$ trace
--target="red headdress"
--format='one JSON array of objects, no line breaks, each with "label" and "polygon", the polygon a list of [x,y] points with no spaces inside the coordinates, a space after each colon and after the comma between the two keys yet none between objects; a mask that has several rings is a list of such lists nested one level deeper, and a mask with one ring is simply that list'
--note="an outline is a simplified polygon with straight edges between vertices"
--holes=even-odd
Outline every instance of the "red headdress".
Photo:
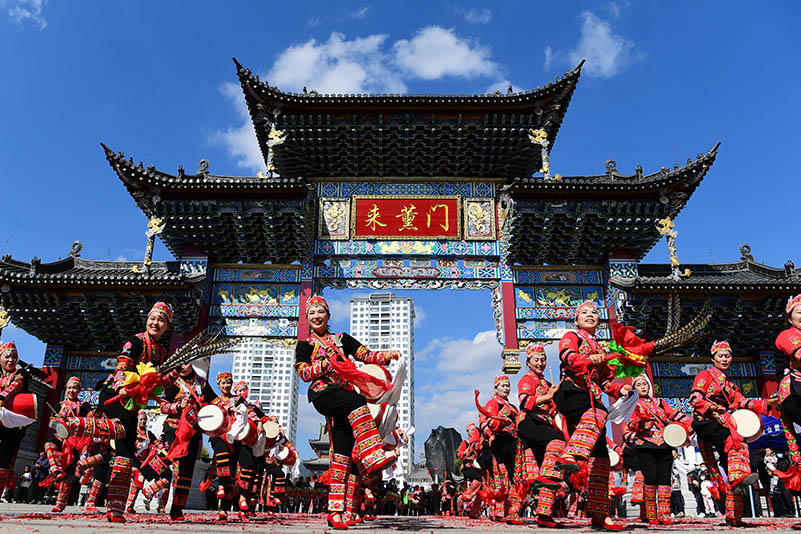
[{"label": "red headdress", "polygon": [[801,294],[796,295],[796,296],[789,298],[786,307],[786,314],[788,317],[796,306],[801,306]]},{"label": "red headdress", "polygon": [[598,309],[594,301],[589,300],[580,304],[576,309],[576,315],[578,315],[583,309],[588,308],[592,309],[598,312]]},{"label": "red headdress", "polygon": [[77,384],[80,389],[81,385],[80,377],[76,376],[72,376],[67,380],[65,385],[65,389],[71,385],[72,384]]},{"label": "red headdress", "polygon": [[723,340],[721,341],[715,341],[712,345],[711,350],[711,354],[713,355],[722,350],[728,350],[731,354],[732,350],[728,341]]},{"label": "red headdress", "polygon": [[545,355],[545,350],[542,345],[538,344],[530,343],[532,344],[527,345],[525,352],[526,352],[526,358],[527,360],[531,357],[538,354]]},{"label": "red headdress", "polygon": [[317,295],[312,295],[307,301],[307,308],[306,306],[307,313],[314,307],[320,306],[324,307],[330,315],[330,309],[325,299],[321,296]]},{"label": "red headdress", "polygon": [[240,381],[233,385],[233,391],[235,392],[241,387],[239,386],[244,386],[244,393],[243,398],[247,398],[248,396],[249,388],[246,382],[244,381]]},{"label": "red headdress", "polygon": [[502,381],[510,382],[510,380],[508,376],[504,374],[498,374],[494,379],[494,387],[497,387]]},{"label": "red headdress", "polygon": [[224,380],[229,379],[233,380],[232,379],[232,374],[229,372],[219,372],[216,378],[217,385],[218,384]]},{"label": "red headdress", "polygon": [[18,353],[17,348],[14,342],[7,342],[7,343],[0,345],[0,354],[3,354],[7,352],[16,353]]},{"label": "red headdress", "polygon": [[154,313],[163,314],[167,318],[168,322],[172,323],[173,314],[173,310],[171,306],[167,303],[159,301],[155,303],[152,308],[148,314],[148,316]]}]

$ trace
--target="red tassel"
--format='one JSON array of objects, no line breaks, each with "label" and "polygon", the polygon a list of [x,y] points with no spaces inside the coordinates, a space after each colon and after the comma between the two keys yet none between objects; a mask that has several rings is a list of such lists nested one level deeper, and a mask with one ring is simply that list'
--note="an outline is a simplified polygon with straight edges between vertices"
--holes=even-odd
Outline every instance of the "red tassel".
[{"label": "red tassel", "polygon": [[182,410],[178,427],[176,430],[175,439],[171,445],[168,452],[167,458],[173,460],[184,457],[188,454],[189,443],[194,435],[195,430],[188,420],[189,412],[193,410],[188,406]]},{"label": "red tassel", "polygon": [[787,489],[791,491],[801,491],[801,470],[798,465],[793,463],[788,468],[786,471],[773,470],[777,476],[784,484]]},{"label": "red tassel", "polygon": [[624,487],[613,487],[612,490],[613,495],[617,496],[618,497],[622,497],[624,496],[626,492],[626,488]]},{"label": "red tassel", "polygon": [[614,341],[630,352],[644,356],[650,355],[654,349],[654,342],[647,342],[634,334],[634,327],[621,324],[617,322],[610,322],[612,328]]}]

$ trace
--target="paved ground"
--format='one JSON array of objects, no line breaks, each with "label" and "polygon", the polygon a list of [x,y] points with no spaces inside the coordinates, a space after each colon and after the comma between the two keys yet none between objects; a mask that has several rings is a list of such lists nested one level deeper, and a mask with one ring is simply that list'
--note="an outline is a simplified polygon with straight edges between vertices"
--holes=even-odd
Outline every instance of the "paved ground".
[{"label": "paved ground", "polygon": [[[64,529],[103,531],[103,533],[174,534],[190,532],[208,534],[231,534],[235,532],[307,534],[319,534],[333,531],[324,524],[324,516],[303,514],[291,515],[283,514],[273,518],[259,517],[245,523],[233,519],[225,523],[216,520],[216,515],[205,512],[188,513],[189,520],[181,523],[169,522],[164,515],[144,514],[127,515],[128,522],[124,525],[107,523],[103,514],[84,514],[76,507],[70,507],[62,514],[49,513],[49,506],[0,504],[0,533],[5,534],[64,534]],[[508,534],[537,528],[532,522],[524,526],[499,525],[488,521],[476,521],[463,518],[422,517],[382,517],[372,523],[351,528],[355,531],[386,533],[406,532],[439,533],[472,532],[484,534],[501,533]],[[759,533],[767,531],[776,532],[794,532],[791,527],[801,521],[792,519],[753,519],[754,529],[728,529],[721,520],[706,519],[681,519],[673,525],[654,529],[665,534],[673,532],[740,531]],[[567,521],[561,531],[570,530],[591,532],[587,521]],[[645,525],[631,519],[625,531],[632,533],[646,532]]]}]

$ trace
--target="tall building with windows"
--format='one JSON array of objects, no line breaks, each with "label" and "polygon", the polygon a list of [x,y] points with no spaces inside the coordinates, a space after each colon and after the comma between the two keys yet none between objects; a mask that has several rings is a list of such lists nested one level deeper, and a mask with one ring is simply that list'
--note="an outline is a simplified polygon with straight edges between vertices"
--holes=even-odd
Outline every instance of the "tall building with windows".
[{"label": "tall building with windows", "polygon": [[[397,298],[393,293],[377,293],[365,298],[355,298],[350,301],[351,312],[350,331],[351,335],[372,350],[399,350],[407,363],[407,376],[402,390],[401,399],[397,405],[399,426],[405,430],[415,425],[414,388],[414,322],[415,314],[413,301],[409,298]],[[411,439],[408,445],[401,449],[400,454],[407,473],[412,469],[414,454],[414,439]],[[398,363],[394,362],[390,365],[390,370],[394,373]]]},{"label": "tall building with windows", "polygon": [[296,442],[298,394],[298,377],[294,370],[294,346],[289,346],[266,338],[251,337],[243,339],[234,349],[234,359],[232,372],[234,384],[243,379],[249,386],[249,401],[259,404],[266,413],[277,417],[286,434],[292,442]]}]

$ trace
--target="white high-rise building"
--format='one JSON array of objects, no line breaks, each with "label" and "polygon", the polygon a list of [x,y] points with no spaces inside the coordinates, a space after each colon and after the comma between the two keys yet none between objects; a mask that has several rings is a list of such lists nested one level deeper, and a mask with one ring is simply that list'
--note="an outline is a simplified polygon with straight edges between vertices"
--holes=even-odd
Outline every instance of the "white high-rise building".
[{"label": "white high-rise building", "polygon": [[[409,298],[396,298],[392,293],[377,293],[365,298],[351,298],[350,334],[356,339],[370,349],[379,351],[396,350],[400,351],[407,364],[407,374],[400,400],[397,405],[399,426],[405,430],[415,425],[414,390],[414,322],[415,314],[413,301]],[[414,438],[399,451],[407,473],[411,472],[414,458]],[[393,362],[390,366],[390,371],[394,373],[397,363]]]},{"label": "white high-rise building", "polygon": [[249,386],[249,401],[262,407],[265,413],[277,417],[285,433],[294,444],[296,439],[299,379],[294,369],[294,346],[288,347],[279,342],[263,338],[245,338],[233,349],[234,359],[232,374],[235,383],[243,379]]}]

